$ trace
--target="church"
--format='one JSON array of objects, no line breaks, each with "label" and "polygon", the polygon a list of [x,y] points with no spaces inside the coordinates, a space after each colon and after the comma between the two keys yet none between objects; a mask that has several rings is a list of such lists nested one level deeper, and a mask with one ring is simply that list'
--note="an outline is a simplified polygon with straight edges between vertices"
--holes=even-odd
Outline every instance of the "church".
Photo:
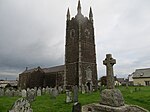
[{"label": "church", "polygon": [[93,88],[91,87],[97,88],[97,67],[96,60],[95,41],[94,30],[93,21],[93,17],[92,8],[90,8],[89,15],[89,17],[86,17],[82,14],[81,9],[81,5],[80,0],[78,2],[77,11],[77,15],[76,13],[75,17],[71,17],[69,8],[68,7],[66,22],[66,34],[65,39],[66,37],[65,50],[65,63],[64,65],[48,68],[41,68],[39,67],[31,69],[26,69],[23,73],[19,74],[19,87],[24,88],[32,88],[36,86],[37,87],[45,87],[47,86],[52,87],[59,86],[63,86],[67,88],[77,85],[79,87],[81,87],[87,85],[89,89],[89,90]]}]

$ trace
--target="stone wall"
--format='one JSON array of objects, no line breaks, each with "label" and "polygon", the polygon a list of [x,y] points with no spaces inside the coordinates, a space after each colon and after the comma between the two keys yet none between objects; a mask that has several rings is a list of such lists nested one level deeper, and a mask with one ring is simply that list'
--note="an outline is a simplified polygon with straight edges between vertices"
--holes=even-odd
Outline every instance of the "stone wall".
[{"label": "stone wall", "polygon": [[64,71],[53,72],[51,73],[46,73],[39,71],[34,71],[31,73],[23,73],[19,75],[19,87],[21,87],[21,89],[24,89],[38,87],[45,87],[49,86],[47,87],[63,86],[64,84]]},{"label": "stone wall", "polygon": [[40,71],[35,71],[31,73],[25,73],[19,74],[19,87],[23,88],[21,89],[31,88],[38,87],[42,87],[43,86],[43,82],[44,76],[45,73],[44,73]]}]

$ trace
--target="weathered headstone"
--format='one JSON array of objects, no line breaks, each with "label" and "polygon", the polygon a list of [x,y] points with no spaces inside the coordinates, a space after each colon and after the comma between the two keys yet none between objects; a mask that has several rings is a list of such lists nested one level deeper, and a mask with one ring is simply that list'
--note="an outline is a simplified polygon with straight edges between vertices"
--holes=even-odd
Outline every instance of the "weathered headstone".
[{"label": "weathered headstone", "polygon": [[22,93],[22,97],[27,97],[27,93],[25,89],[24,89],[20,92]]},{"label": "weathered headstone", "polygon": [[91,92],[89,90],[89,88],[86,84],[86,93],[87,93]]},{"label": "weathered headstone", "polygon": [[85,94],[85,87],[82,83],[82,94]]},{"label": "weathered headstone", "polygon": [[37,91],[37,96],[41,96],[41,89],[39,87]]},{"label": "weathered headstone", "polygon": [[58,87],[58,92],[61,93],[63,92],[63,90],[61,86]]},{"label": "weathered headstone", "polygon": [[41,90],[41,87],[39,87],[37,88]]},{"label": "weathered headstone", "polygon": [[29,89],[31,88],[27,88],[27,91],[31,90]]},{"label": "weathered headstone", "polygon": [[42,90],[42,94],[44,95],[46,90],[45,89],[44,87]]},{"label": "weathered headstone", "polygon": [[50,87],[49,92],[50,96],[52,94],[53,88]]},{"label": "weathered headstone", "polygon": [[2,88],[0,88],[0,96],[4,96],[4,89]]},{"label": "weathered headstone", "polygon": [[81,104],[77,102],[75,103],[74,104],[72,110],[72,112],[81,112]]},{"label": "weathered headstone", "polygon": [[90,93],[94,91],[95,91],[91,83],[90,85]]},{"label": "weathered headstone", "polygon": [[71,91],[67,90],[66,91],[66,103],[71,103],[72,101],[72,95]]},{"label": "weathered headstone", "polygon": [[56,87],[54,89],[53,87],[51,94],[51,98],[56,98],[58,95],[58,91]]},{"label": "weathered headstone", "polygon": [[77,102],[78,102],[78,86],[76,84],[73,88],[73,99],[74,103]]},{"label": "weathered headstone", "polygon": [[33,110],[31,108],[29,101],[24,98],[21,98],[17,100],[13,105],[11,110],[8,111],[10,112],[33,112]]},{"label": "weathered headstone", "polygon": [[30,102],[34,101],[35,99],[36,94],[34,93],[36,93],[34,89],[30,89],[32,90],[27,91],[27,100]]},{"label": "weathered headstone", "polygon": [[12,93],[9,89],[6,89],[5,94],[5,96],[11,96],[11,92]]},{"label": "weathered headstone", "polygon": [[21,91],[17,90],[14,92],[14,96],[20,96],[20,92]]},{"label": "weathered headstone", "polygon": [[36,97],[37,95],[37,87],[34,87],[35,95]]},{"label": "weathered headstone", "polygon": [[15,92],[15,90],[13,88],[10,93],[12,97],[14,96]]},{"label": "weathered headstone", "polygon": [[49,94],[50,93],[50,89],[47,85],[46,90],[46,94]]},{"label": "weathered headstone", "polygon": [[63,93],[67,92],[66,91],[66,86],[64,85],[62,89],[63,89]]}]

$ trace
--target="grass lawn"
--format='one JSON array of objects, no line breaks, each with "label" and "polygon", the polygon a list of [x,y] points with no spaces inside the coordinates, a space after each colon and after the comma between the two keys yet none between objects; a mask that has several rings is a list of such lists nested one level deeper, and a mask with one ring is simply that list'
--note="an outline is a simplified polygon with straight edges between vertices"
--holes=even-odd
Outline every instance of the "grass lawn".
[{"label": "grass lawn", "polygon": [[[63,94],[59,95],[56,99],[51,99],[49,95],[45,95],[38,97],[36,97],[36,101],[32,102],[32,107],[34,111],[35,112],[71,112],[73,103],[66,104],[65,101],[65,94]],[[79,100],[81,104],[82,102],[82,105],[90,103],[97,102],[99,101],[99,96],[98,92],[95,92],[91,94],[83,94],[85,95],[81,94],[79,96]]]},{"label": "grass lawn", "polygon": [[8,111],[11,107],[13,104],[19,97],[8,97],[4,96],[6,97],[0,97],[0,112],[8,112]]},{"label": "grass lawn", "polygon": [[[130,88],[123,87],[119,87],[119,88],[121,91],[125,100],[126,105],[127,104],[131,104],[138,105],[150,111],[150,86],[148,87],[128,87]],[[137,88],[137,92],[135,92],[135,88]],[[139,89],[141,90],[138,90]]]},{"label": "grass lawn", "polygon": [[[36,100],[31,104],[34,111],[35,112],[71,112],[73,103],[67,104],[65,102],[65,94],[61,94],[55,99],[50,98],[50,96],[49,95],[45,95],[37,97],[36,96]],[[121,90],[125,100],[126,105],[127,104],[131,104],[138,105],[144,108],[149,110],[150,112],[150,87],[142,87],[137,87],[138,92],[137,90],[135,93],[135,87],[127,87],[129,88],[123,87],[119,87],[120,91]],[[95,92],[91,94],[79,94],[79,102],[83,105],[96,102],[98,103],[100,100],[100,96],[99,92]],[[0,112],[7,112],[13,103],[17,98],[15,97],[0,97]],[[140,92],[139,89],[139,88],[140,88]]]}]

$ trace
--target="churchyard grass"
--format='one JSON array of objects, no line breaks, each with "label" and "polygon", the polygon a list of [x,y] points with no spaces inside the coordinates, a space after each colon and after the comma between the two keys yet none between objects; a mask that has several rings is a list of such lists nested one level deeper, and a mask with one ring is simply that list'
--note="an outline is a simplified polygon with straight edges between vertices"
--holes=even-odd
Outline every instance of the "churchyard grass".
[{"label": "churchyard grass", "polygon": [[19,97],[12,97],[2,96],[4,97],[0,97],[0,112],[8,112],[8,111],[11,107],[13,104]]},{"label": "churchyard grass", "polygon": [[[66,104],[65,101],[65,94],[58,95],[56,99],[52,98],[48,95],[37,96],[35,101],[32,102],[31,105],[34,112],[71,112],[73,103]],[[149,110],[150,112],[150,87],[118,87],[121,90],[125,100],[125,103],[128,104],[138,105],[144,108]],[[99,103],[100,100],[100,96],[98,91],[90,94],[79,94],[79,102],[83,105],[91,103]],[[10,108],[17,98],[18,97],[0,97],[0,112],[7,112]],[[137,88],[136,90],[135,92],[135,88]],[[138,89],[140,88],[140,90]]]},{"label": "churchyard grass", "polygon": [[[50,99],[50,97],[49,95],[39,96],[41,97],[36,97],[36,102],[35,100],[32,104],[32,107],[35,112],[71,112],[72,107],[73,103],[67,104],[65,102],[65,94],[61,94],[63,95],[59,95],[56,99]],[[121,90],[125,100],[126,105],[127,104],[138,105],[144,108],[149,110],[150,112],[150,87],[124,87],[119,87],[120,91]],[[91,103],[99,103],[100,99],[100,97],[99,92],[95,92],[91,94],[79,94],[79,100],[82,105],[88,104]],[[137,88],[137,91],[135,91],[135,88]],[[140,88],[140,92],[139,89],[139,88]]]},{"label": "churchyard grass", "polygon": [[[119,87],[119,88],[121,91],[125,100],[126,105],[127,104],[131,104],[138,105],[144,108],[149,110],[150,112],[150,86],[147,86],[147,87]],[[136,92],[135,89],[135,88],[136,88]]]},{"label": "churchyard grass", "polygon": [[[35,112],[71,112],[72,107],[73,103],[65,103],[65,94],[63,94],[59,95],[56,99],[53,98],[52,100],[49,95],[45,95],[37,97],[36,98],[36,102],[35,100],[32,104],[32,107],[34,111]],[[97,102],[99,101],[99,96],[98,92],[95,92],[91,94],[83,94],[85,95],[81,94],[79,95],[79,99],[82,104],[82,105],[90,103]]]},{"label": "churchyard grass", "polygon": [[32,108],[34,111],[35,112],[69,112],[72,106],[72,104],[66,104],[65,101],[65,94],[60,94],[62,95],[57,96],[55,100],[55,98],[51,98],[50,95],[46,95],[38,96],[36,97],[36,101],[32,102]]}]

